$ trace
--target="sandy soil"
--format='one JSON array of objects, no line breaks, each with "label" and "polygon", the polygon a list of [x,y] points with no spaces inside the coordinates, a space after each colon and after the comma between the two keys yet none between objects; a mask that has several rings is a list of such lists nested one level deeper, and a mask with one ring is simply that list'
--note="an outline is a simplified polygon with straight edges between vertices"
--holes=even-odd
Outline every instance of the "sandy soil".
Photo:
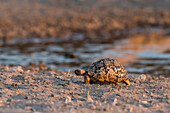
[{"label": "sandy soil", "polygon": [[117,113],[128,112],[136,112],[141,113],[145,112],[168,113],[170,110],[170,78],[166,78],[162,76],[158,76],[158,77],[142,75],[138,76],[129,76],[130,81],[132,85],[126,85],[121,82],[118,86],[112,85],[84,84],[83,81],[83,77],[79,77],[75,76],[72,72],[57,72],[56,70],[52,70],[48,68],[42,63],[39,65],[32,64],[28,66],[10,66],[6,65],[4,66],[0,66],[0,111],[5,113],[10,112],[73,112],[81,113],[94,112],[113,112]]}]

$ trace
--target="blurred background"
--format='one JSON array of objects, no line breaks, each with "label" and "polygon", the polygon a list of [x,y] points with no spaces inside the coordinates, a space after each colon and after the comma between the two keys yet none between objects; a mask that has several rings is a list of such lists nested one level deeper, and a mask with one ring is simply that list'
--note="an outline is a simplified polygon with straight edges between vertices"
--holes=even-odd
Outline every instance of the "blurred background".
[{"label": "blurred background", "polygon": [[127,69],[129,74],[137,75],[141,74],[154,75],[161,75],[169,77],[170,75],[170,0],[0,0],[0,65],[7,65],[16,64],[27,65],[31,62],[38,63],[43,62],[49,67],[62,71],[72,71],[77,68],[84,68],[89,66],[93,62],[101,58],[109,57],[118,59],[125,67]]}]

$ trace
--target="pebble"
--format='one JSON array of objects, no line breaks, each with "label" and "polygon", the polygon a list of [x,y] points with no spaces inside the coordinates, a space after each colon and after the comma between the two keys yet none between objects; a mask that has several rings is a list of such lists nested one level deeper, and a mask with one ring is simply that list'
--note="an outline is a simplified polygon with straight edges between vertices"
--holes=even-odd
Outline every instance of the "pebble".
[{"label": "pebble", "polygon": [[30,70],[28,70],[23,73],[25,74],[30,73]]},{"label": "pebble", "polygon": [[15,86],[13,87],[17,86],[17,83],[12,83],[11,87],[12,86]]},{"label": "pebble", "polygon": [[55,94],[54,95],[55,98],[61,97],[59,95]]},{"label": "pebble", "polygon": [[133,107],[130,107],[129,110],[129,112],[132,112],[133,111]]},{"label": "pebble", "polygon": [[24,70],[23,71],[22,66],[14,66],[16,67],[11,67],[10,70],[13,71],[23,72]]},{"label": "pebble", "polygon": [[115,98],[112,104],[114,107],[117,103],[117,98]]},{"label": "pebble", "polygon": [[18,96],[19,93],[18,89],[17,91],[16,89],[15,94],[17,94]]},{"label": "pebble", "polygon": [[91,109],[95,110],[97,108],[94,104],[93,106],[92,104]]},{"label": "pebble", "polygon": [[170,96],[166,95],[166,99],[170,99]]},{"label": "pebble", "polygon": [[138,78],[139,81],[145,81],[147,77],[145,74],[141,74]]},{"label": "pebble", "polygon": [[141,103],[145,104],[149,103],[146,101],[141,101]]},{"label": "pebble", "polygon": [[154,94],[151,92],[150,96],[153,97],[158,96],[160,95]]},{"label": "pebble", "polygon": [[107,107],[103,109],[104,111],[109,112],[109,107]]},{"label": "pebble", "polygon": [[87,97],[87,102],[93,102],[93,100],[89,94],[89,92],[88,90]]},{"label": "pebble", "polygon": [[72,101],[71,102],[71,97],[70,96],[66,96],[65,103],[71,103]]},{"label": "pebble", "polygon": [[26,106],[25,109],[26,110],[32,111],[32,108],[30,106]]},{"label": "pebble", "polygon": [[10,71],[9,66],[5,66],[4,69],[5,71],[9,71],[9,69]]}]

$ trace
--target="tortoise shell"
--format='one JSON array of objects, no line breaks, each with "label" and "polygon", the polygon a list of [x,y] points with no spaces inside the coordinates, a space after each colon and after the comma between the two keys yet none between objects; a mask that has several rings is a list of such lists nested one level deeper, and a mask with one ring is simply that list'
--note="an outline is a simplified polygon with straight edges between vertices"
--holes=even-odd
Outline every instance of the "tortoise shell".
[{"label": "tortoise shell", "polygon": [[113,83],[118,84],[118,82],[126,82],[124,83],[129,84],[127,72],[124,68],[116,59],[106,58],[105,59],[101,59],[93,63],[88,69],[84,71],[77,70],[74,72],[78,75],[83,75],[85,78],[85,82],[88,83]]}]

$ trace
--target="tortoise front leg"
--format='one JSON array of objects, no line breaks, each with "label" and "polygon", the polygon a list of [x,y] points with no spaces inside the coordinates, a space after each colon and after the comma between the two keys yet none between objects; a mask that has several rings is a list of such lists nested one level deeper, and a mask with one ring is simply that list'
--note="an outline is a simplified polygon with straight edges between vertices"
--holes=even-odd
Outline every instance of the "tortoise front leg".
[{"label": "tortoise front leg", "polygon": [[89,76],[84,76],[84,80],[85,84],[90,84],[90,80]]},{"label": "tortoise front leg", "polygon": [[122,81],[127,85],[130,85],[130,83],[128,79],[126,79]]}]

